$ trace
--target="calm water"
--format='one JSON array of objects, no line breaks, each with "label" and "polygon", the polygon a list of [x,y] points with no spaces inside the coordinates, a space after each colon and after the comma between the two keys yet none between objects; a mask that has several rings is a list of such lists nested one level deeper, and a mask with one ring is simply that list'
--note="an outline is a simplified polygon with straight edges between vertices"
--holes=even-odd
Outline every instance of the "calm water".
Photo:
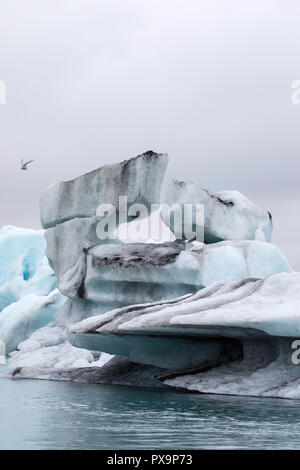
[{"label": "calm water", "polygon": [[76,383],[0,379],[0,449],[160,449],[273,448],[289,448],[300,449],[300,438],[299,401],[201,395],[113,386],[80,384]]}]

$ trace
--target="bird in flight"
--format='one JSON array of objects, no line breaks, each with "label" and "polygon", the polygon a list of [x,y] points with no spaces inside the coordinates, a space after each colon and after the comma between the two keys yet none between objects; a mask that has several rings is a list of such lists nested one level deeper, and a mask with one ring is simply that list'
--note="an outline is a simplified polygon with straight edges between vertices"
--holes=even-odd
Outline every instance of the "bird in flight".
[{"label": "bird in flight", "polygon": [[31,160],[24,163],[24,161],[22,158],[21,163],[21,170],[28,170],[27,165],[35,160]]}]

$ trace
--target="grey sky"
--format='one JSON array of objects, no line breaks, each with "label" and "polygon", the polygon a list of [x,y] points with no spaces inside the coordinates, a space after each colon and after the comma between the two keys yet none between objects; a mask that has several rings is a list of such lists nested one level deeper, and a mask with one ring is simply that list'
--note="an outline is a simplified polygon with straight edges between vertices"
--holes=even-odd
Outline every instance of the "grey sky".
[{"label": "grey sky", "polygon": [[[300,269],[298,242],[300,235],[300,200],[298,179],[300,167],[300,105],[291,105],[291,83],[300,77],[300,5],[298,1],[256,0],[71,0],[0,0],[0,79],[5,80],[7,88],[7,105],[0,105],[0,150],[1,162],[0,195],[0,223],[39,228],[38,196],[42,188],[58,180],[68,180],[104,164],[123,160],[149,149],[169,153],[170,161],[167,178],[179,177],[216,190],[237,189],[273,213],[275,229],[273,241],[279,245],[295,268]],[[28,172],[19,171],[20,158],[36,160]]]}]

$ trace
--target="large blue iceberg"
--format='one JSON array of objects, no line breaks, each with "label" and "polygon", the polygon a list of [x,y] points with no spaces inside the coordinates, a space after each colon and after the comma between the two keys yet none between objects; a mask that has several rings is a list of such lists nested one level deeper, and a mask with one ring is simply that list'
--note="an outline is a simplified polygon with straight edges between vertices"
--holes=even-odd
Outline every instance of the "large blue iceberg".
[{"label": "large blue iceberg", "polygon": [[300,275],[292,270],[284,255],[271,241],[273,223],[271,214],[253,204],[247,197],[236,191],[211,192],[194,184],[176,180],[170,184],[164,204],[175,205],[174,214],[186,204],[203,204],[205,216],[203,222],[204,244],[190,237],[177,238],[172,221],[161,210],[160,215],[170,236],[156,241],[101,240],[97,235],[97,224],[102,220],[97,209],[101,202],[117,206],[119,196],[127,196],[129,209],[135,204],[156,205],[160,212],[160,191],[168,157],[151,151],[116,165],[108,165],[69,182],[61,182],[47,188],[41,195],[41,218],[44,231],[4,227],[0,233],[0,257],[3,261],[0,270],[0,337],[10,352],[8,374],[14,378],[36,378],[179,388],[208,393],[230,393],[300,398],[300,375],[293,361],[293,344],[300,336]]}]

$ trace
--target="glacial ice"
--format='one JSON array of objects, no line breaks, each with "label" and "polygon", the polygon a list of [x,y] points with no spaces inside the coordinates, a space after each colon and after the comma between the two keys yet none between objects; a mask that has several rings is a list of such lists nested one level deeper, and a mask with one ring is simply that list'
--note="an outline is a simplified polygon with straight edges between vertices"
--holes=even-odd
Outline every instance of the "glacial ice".
[{"label": "glacial ice", "polygon": [[100,203],[111,204],[118,208],[119,196],[127,196],[129,204],[140,202],[147,205],[160,202],[160,189],[168,161],[168,155],[149,151],[143,154],[120,163],[112,165],[107,165],[68,182],[62,182],[52,185],[44,190],[40,198],[41,220],[43,228],[49,228],[75,218],[94,217]]},{"label": "glacial ice", "polygon": [[192,374],[186,374],[167,378],[163,381],[167,385],[175,388],[206,393],[233,395],[257,396],[296,399],[300,399],[300,384],[299,365],[292,363],[291,359],[293,351],[291,346],[293,341],[292,338],[266,337],[261,340],[257,338],[253,340],[245,338],[243,341],[243,355],[240,360],[220,365],[209,370]]},{"label": "glacial ice", "polygon": [[43,235],[43,231],[38,231],[30,229],[26,229],[9,226],[4,226],[0,231],[0,252],[1,256],[0,273],[0,286],[8,283],[18,278],[22,277],[24,281],[31,281],[37,270],[45,253],[46,247],[46,243]]},{"label": "glacial ice", "polygon": [[56,278],[45,256],[46,244],[43,232],[29,229],[23,229],[5,225],[0,231],[0,257],[1,261],[0,270],[0,340],[5,342],[7,351],[13,351],[20,342],[29,336],[34,331],[51,321],[55,313],[62,305],[65,299],[56,288]]},{"label": "glacial ice", "polygon": [[71,298],[83,297],[87,300],[105,304],[111,303],[112,297],[117,305],[124,305],[168,299],[194,292],[217,281],[224,282],[239,280],[249,277],[261,278],[279,272],[290,272],[291,268],[280,250],[275,246],[268,243],[255,241],[229,241],[204,246],[201,250],[190,249],[190,244],[175,242],[156,244],[133,243],[129,244],[105,244],[96,246],[84,251],[76,266],[67,271],[59,280],[59,289],[65,295]]},{"label": "glacial ice", "polygon": [[205,244],[189,239],[168,241],[164,239],[142,241],[117,239],[102,241],[97,237],[96,226],[100,219],[96,209],[100,203],[111,203],[117,206],[119,196],[128,196],[129,206],[135,202],[160,203],[159,193],[167,162],[166,154],[147,153],[116,165],[106,166],[66,183],[58,183],[46,189],[41,196],[41,219],[45,232],[4,226],[0,233],[0,340],[4,340],[10,353],[7,373],[13,378],[36,378],[179,388],[208,393],[227,393],[300,398],[300,373],[291,360],[293,339],[300,338],[300,274],[293,272],[281,251],[271,243],[272,223],[270,214],[258,208],[244,196],[236,191],[210,192],[190,183],[175,181],[170,185],[166,200],[170,204],[203,203],[205,208]]},{"label": "glacial ice", "polygon": [[269,276],[264,279],[246,279],[237,282],[223,283],[216,283],[192,295],[168,301],[145,305],[132,306],[119,309],[81,321],[70,326],[71,332],[77,334],[92,333],[119,334],[151,334],[212,336],[216,335],[225,337],[263,336],[268,335],[272,336],[300,338],[300,311],[298,307],[300,300],[300,273],[282,273]]},{"label": "glacial ice", "polygon": [[[118,307],[136,304],[167,300],[198,291],[216,281],[223,282],[238,280],[248,277],[264,277],[270,274],[291,270],[286,260],[278,248],[262,241],[252,240],[232,240],[199,247],[195,242],[187,243],[183,241],[147,243],[125,243],[121,240],[103,242],[97,238],[96,229],[99,218],[96,214],[97,203],[110,202],[118,206],[117,197],[127,195],[130,201],[159,202],[159,194],[167,159],[166,155],[149,152],[140,156],[112,167],[103,167],[68,183],[60,183],[45,190],[41,199],[41,218],[46,229],[47,255],[51,266],[54,270],[58,280],[58,287],[61,293],[69,298],[64,315],[70,322],[103,313]],[[232,210],[240,222],[252,217],[252,225],[266,222],[269,227],[269,217],[241,196]],[[118,183],[113,187],[108,178],[112,171],[116,176]],[[110,186],[108,193],[103,190]],[[260,216],[263,222],[258,222]],[[219,210],[214,206],[213,211]]]},{"label": "glacial ice", "polygon": [[240,357],[241,351],[240,343],[230,339],[224,339],[190,338],[183,334],[176,337],[168,337],[164,336],[147,334],[147,330],[139,334],[132,335],[128,334],[110,334],[106,332],[98,335],[98,329],[96,334],[91,333],[71,335],[70,339],[71,343],[77,347],[94,351],[100,350],[113,355],[124,356],[133,362],[147,365],[151,365],[169,371],[195,368],[205,364],[206,367],[231,361]]},{"label": "glacial ice", "polygon": [[17,348],[18,344],[26,338],[27,338],[36,330],[42,327],[52,321],[54,315],[64,302],[65,299],[56,288],[49,295],[45,296],[32,293],[21,298],[20,300],[9,305],[0,313],[0,339],[5,342],[7,352],[12,351]]},{"label": "glacial ice", "polygon": [[[300,273],[283,273],[270,276],[264,279],[250,279],[232,283],[215,283],[195,294],[175,300],[118,309],[100,316],[87,319],[70,326],[71,342],[76,345],[95,349],[99,347],[111,353],[122,353],[133,361],[165,367],[167,371],[158,377],[164,384],[172,387],[207,393],[234,394],[291,398],[300,398],[300,381],[299,366],[292,361],[294,339],[300,337]],[[156,364],[155,354],[147,344],[150,341],[160,343],[160,350],[165,346],[167,350],[165,363]],[[184,352],[172,343],[172,339],[185,338]],[[209,354],[216,344],[220,344],[218,354]],[[198,352],[193,347],[189,341],[198,343]],[[173,365],[169,361],[169,354],[173,357]],[[145,338],[145,346],[140,346]]]},{"label": "glacial ice", "polygon": [[[186,182],[176,179],[169,184],[166,197],[164,202],[169,205],[177,204],[180,211],[184,204],[204,204],[204,243],[213,243],[224,240],[248,240],[271,241],[272,231],[272,221],[271,214],[262,210],[258,207],[245,196],[237,191],[223,191],[216,193],[206,190],[191,182]],[[193,216],[193,224],[197,226],[195,214]],[[169,218],[163,217],[166,224],[169,224]],[[171,228],[174,228],[171,218]],[[202,219],[199,224],[203,224]]]}]

